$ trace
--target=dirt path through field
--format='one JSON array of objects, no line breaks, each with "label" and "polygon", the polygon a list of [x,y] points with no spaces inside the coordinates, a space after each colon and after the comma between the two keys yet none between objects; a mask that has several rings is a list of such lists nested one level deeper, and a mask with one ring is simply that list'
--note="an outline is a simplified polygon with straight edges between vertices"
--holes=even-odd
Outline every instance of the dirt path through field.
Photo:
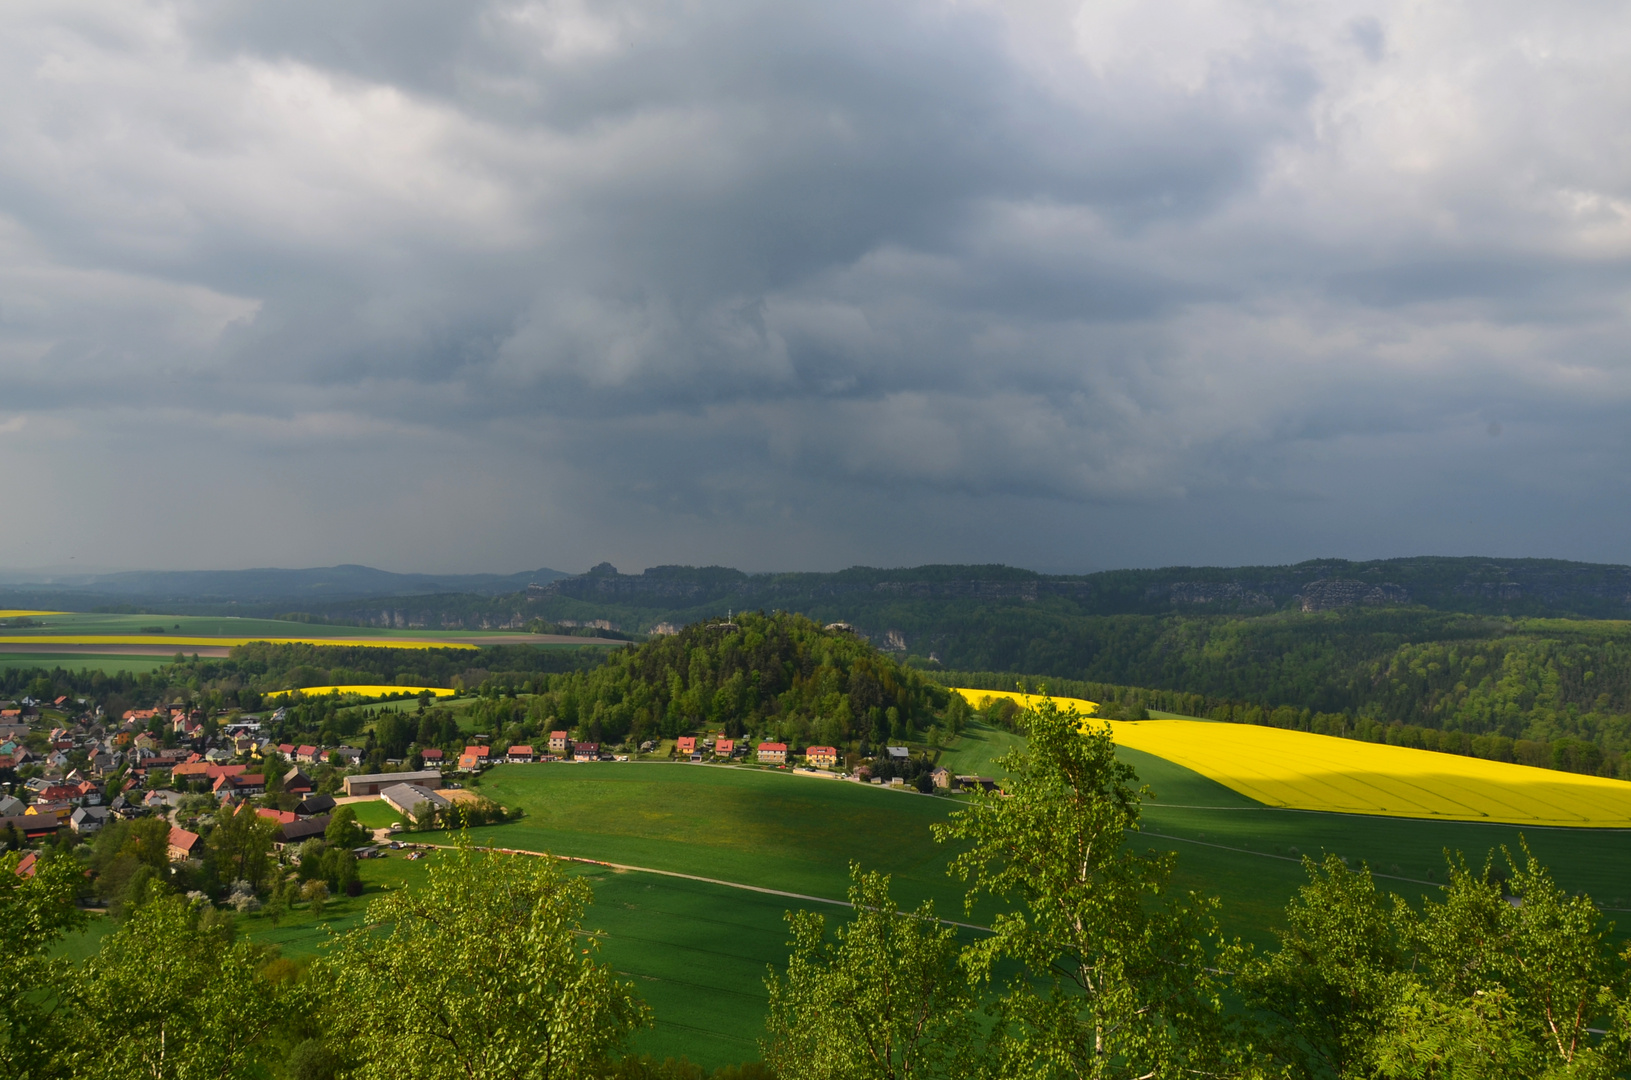
[{"label": "dirt path through field", "polygon": [[[558,855],[550,853],[522,849],[477,847],[476,850],[486,850],[509,854],[517,854],[604,867],[623,872],[645,873],[700,882],[708,884],[804,901],[849,908],[848,901],[757,886],[685,873],[584,858]],[[974,924],[945,919],[936,919],[938,923],[990,933],[990,928]],[[429,844],[432,846],[451,849],[455,845],[445,844]],[[415,837],[415,843],[429,843]]]}]

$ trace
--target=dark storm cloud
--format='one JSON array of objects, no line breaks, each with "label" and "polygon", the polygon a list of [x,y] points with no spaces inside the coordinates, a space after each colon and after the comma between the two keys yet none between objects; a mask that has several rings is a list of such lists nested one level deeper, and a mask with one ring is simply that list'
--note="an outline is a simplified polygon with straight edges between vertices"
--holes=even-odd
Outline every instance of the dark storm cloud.
[{"label": "dark storm cloud", "polygon": [[[356,560],[432,569],[702,561],[761,567],[968,558],[1060,567],[1467,549],[1631,559],[1609,536],[1546,525],[1571,516],[1623,528],[1631,173],[1618,136],[1629,97],[1622,16],[1582,7],[1353,5],[1304,10],[1183,0],[1169,5],[888,3],[24,4],[0,47],[0,497],[31,505],[45,527],[3,553],[9,564],[61,562],[65,536],[102,564],[222,565]],[[160,527],[178,515],[207,523],[177,539]]]}]

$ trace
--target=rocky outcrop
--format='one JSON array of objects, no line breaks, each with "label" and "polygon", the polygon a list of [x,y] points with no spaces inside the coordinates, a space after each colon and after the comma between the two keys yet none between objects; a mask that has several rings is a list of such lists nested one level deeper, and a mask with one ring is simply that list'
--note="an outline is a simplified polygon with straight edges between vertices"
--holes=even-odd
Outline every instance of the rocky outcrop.
[{"label": "rocky outcrop", "polygon": [[1168,588],[1169,598],[1174,605],[1202,605],[1234,609],[1245,608],[1271,608],[1276,606],[1273,598],[1265,593],[1247,588],[1236,582],[1216,583],[1175,582]]},{"label": "rocky outcrop", "polygon": [[1410,599],[1409,594],[1400,586],[1390,583],[1373,584],[1357,580],[1323,579],[1309,583],[1303,588],[1300,598],[1302,612],[1314,612],[1354,606],[1378,606],[1408,604]]}]

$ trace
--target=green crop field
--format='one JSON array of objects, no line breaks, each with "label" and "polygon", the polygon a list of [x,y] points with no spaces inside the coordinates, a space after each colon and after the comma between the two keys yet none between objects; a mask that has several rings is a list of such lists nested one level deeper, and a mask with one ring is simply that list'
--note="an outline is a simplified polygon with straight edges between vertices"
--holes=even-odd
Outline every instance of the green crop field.
[{"label": "green crop field", "polygon": [[778,771],[655,762],[500,765],[481,778],[480,792],[506,806],[524,809],[522,821],[471,831],[477,842],[680,872],[823,897],[844,897],[851,860],[895,874],[900,898],[913,904],[930,897],[944,914],[960,908],[961,892],[944,874],[950,852],[933,841],[929,828],[956,807],[957,800]]},{"label": "green crop field", "polygon": [[1001,777],[1006,775],[996,764],[997,759],[1024,745],[1023,737],[979,721],[969,720],[960,734],[949,740],[938,761],[956,775],[969,775]]},{"label": "green crop field", "polygon": [[1631,906],[1631,830],[1546,828],[1364,816],[1266,807],[1200,775],[1152,755],[1121,747],[1117,754],[1133,765],[1154,796],[1144,807],[1142,843],[1179,852],[1178,884],[1222,897],[1223,916],[1231,932],[1266,945],[1288,898],[1305,879],[1299,864],[1301,856],[1341,855],[1354,867],[1366,862],[1382,883],[1407,898],[1416,899],[1444,882],[1445,851],[1460,852],[1480,867],[1487,853],[1505,846],[1517,854],[1524,841],[1564,888],[1587,893],[1613,916]]},{"label": "green crop field", "polygon": [[0,650],[0,669],[24,668],[62,669],[75,672],[86,670],[112,675],[122,671],[138,674],[149,673],[170,662],[173,657],[128,655],[102,655],[80,652],[44,653],[7,653]]}]

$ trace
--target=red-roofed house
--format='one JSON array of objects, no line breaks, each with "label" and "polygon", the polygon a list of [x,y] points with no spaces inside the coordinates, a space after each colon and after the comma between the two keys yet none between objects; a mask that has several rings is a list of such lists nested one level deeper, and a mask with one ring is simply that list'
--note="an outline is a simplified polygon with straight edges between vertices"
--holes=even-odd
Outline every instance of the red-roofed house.
[{"label": "red-roofed house", "polygon": [[831,746],[809,746],[805,753],[806,762],[811,765],[823,767],[837,766],[838,760],[838,752],[836,748]]},{"label": "red-roofed house", "polygon": [[736,747],[735,740],[727,738],[720,738],[715,741],[714,752],[716,755],[729,758],[734,755]]},{"label": "red-roofed house", "polygon": [[676,753],[684,755],[689,755],[695,753],[697,740],[694,736],[683,736],[676,739]]},{"label": "red-roofed house", "polygon": [[268,808],[257,808],[255,812],[258,817],[274,821],[281,825],[294,822],[298,816],[293,811],[284,811]]},{"label": "red-roofed house", "polygon": [[36,872],[36,865],[39,853],[29,850],[20,860],[15,871],[18,876],[25,877],[33,877]]},{"label": "red-roofed house", "polygon": [[281,743],[277,745],[277,752],[286,758],[292,757],[295,752],[295,745],[288,743]]},{"label": "red-roofed house", "polygon": [[573,761],[597,761],[599,757],[599,744],[593,743],[577,743],[574,748],[573,755]]},{"label": "red-roofed house", "polygon": [[459,759],[458,765],[460,769],[471,770],[490,763],[491,748],[486,746],[466,746],[464,752]]},{"label": "red-roofed house", "polygon": [[445,761],[445,754],[440,748],[428,748],[419,752],[424,768],[441,768]]},{"label": "red-roofed house", "polygon": [[549,749],[551,753],[563,754],[568,751],[571,740],[567,731],[552,731],[549,737]]},{"label": "red-roofed house", "polygon": [[756,747],[757,758],[762,763],[768,763],[781,764],[785,763],[788,747],[785,743],[762,742]]},{"label": "red-roofed house", "polygon": [[505,760],[511,763],[531,763],[536,759],[531,745],[515,746],[511,745],[507,750]]},{"label": "red-roofed house", "polygon": [[83,796],[78,784],[56,784],[45,788],[40,794],[40,800],[46,802],[65,802],[78,807],[83,801]]},{"label": "red-roofed house", "polygon": [[183,829],[171,827],[168,842],[169,861],[181,861],[202,853],[202,840],[199,835]]},{"label": "red-roofed house", "polygon": [[211,789],[219,798],[260,795],[265,792],[264,774],[237,773],[239,774],[224,774],[217,777]]},{"label": "red-roofed house", "polygon": [[298,762],[310,764],[318,762],[321,754],[320,748],[312,745],[301,745],[296,750],[295,757]]}]

